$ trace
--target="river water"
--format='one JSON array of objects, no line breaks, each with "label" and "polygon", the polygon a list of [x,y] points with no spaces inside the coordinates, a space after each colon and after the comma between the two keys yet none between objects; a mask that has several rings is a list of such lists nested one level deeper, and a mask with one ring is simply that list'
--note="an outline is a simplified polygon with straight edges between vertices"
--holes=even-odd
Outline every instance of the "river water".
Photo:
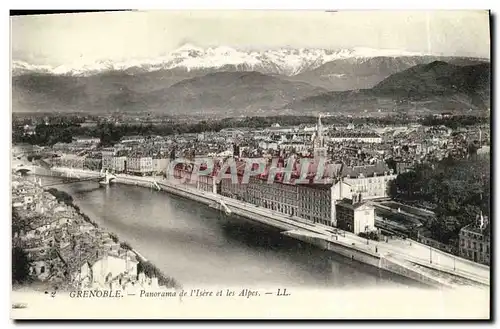
[{"label": "river water", "polygon": [[[412,281],[319,249],[284,236],[272,229],[258,225],[241,218],[228,217],[215,210],[192,201],[142,187],[119,185],[100,187],[94,182],[81,182],[64,185],[54,186],[71,194],[84,213],[101,226],[118,235],[122,241],[127,241],[145,257],[156,265],[166,274],[173,277],[183,286],[242,285],[256,287],[272,286],[293,287],[343,287],[347,288],[420,286]],[[47,177],[45,180],[55,181]]]}]

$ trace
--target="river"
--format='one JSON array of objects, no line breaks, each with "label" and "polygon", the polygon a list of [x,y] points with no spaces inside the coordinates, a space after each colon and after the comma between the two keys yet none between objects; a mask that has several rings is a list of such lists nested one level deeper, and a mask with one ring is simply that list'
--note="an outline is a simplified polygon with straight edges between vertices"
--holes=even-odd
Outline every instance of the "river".
[{"label": "river", "polygon": [[[115,185],[100,187],[94,182],[81,182],[64,185],[53,186],[71,194],[76,204],[93,220],[101,226],[118,235],[122,241],[127,241],[145,257],[156,265],[166,274],[173,277],[183,286],[203,286],[224,285],[260,287],[269,286],[296,287],[343,287],[348,288],[421,286],[410,280],[372,267],[317,248],[281,235],[278,231],[258,225],[241,218],[228,217],[215,210],[189,200],[183,199],[169,194],[135,186]],[[51,177],[44,180],[55,181]]]}]

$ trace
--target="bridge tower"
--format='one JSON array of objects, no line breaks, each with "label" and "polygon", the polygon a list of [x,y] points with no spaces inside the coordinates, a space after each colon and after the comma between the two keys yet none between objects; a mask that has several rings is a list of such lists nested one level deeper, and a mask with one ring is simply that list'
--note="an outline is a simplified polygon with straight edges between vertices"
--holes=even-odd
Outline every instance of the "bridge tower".
[{"label": "bridge tower", "polygon": [[116,176],[114,174],[108,173],[110,172],[106,169],[107,170],[103,173],[105,174],[100,176],[103,178],[101,181],[102,184],[107,185],[111,182],[109,181],[116,179]]}]

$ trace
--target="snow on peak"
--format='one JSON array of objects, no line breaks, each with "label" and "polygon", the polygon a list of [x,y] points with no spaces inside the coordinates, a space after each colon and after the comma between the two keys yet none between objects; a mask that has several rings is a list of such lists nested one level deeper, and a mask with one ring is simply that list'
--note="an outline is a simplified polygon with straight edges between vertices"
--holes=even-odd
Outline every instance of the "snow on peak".
[{"label": "snow on peak", "polygon": [[395,57],[402,56],[421,56],[421,54],[391,49],[375,49],[359,47],[351,49],[332,50],[303,48],[297,49],[285,48],[264,50],[260,51],[254,50],[250,51],[240,50],[225,46],[203,48],[190,44],[184,44],[167,55],[149,59],[135,59],[118,62],[107,61],[87,62],[76,62],[55,67],[45,66],[38,66],[19,61],[13,61],[13,74],[33,71],[41,73],[50,73],[60,75],[89,75],[112,70],[125,70],[131,68],[139,68],[146,71],[154,71],[162,69],[170,69],[179,68],[187,70],[206,69],[217,69],[226,66],[235,66],[242,70],[256,70],[267,73],[290,75],[295,75],[305,71],[317,68],[323,64],[337,59],[356,58],[369,58],[383,56]]}]

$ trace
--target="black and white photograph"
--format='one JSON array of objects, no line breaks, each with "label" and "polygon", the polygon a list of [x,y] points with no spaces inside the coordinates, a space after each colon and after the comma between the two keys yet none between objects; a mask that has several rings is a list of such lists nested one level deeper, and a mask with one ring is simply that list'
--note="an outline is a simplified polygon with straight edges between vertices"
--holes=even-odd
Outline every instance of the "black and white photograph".
[{"label": "black and white photograph", "polygon": [[130,10],[10,15],[10,103],[11,121],[10,172],[12,277],[11,282],[10,315],[12,319],[422,319],[490,319],[492,249],[491,172],[491,13],[487,10]]}]

